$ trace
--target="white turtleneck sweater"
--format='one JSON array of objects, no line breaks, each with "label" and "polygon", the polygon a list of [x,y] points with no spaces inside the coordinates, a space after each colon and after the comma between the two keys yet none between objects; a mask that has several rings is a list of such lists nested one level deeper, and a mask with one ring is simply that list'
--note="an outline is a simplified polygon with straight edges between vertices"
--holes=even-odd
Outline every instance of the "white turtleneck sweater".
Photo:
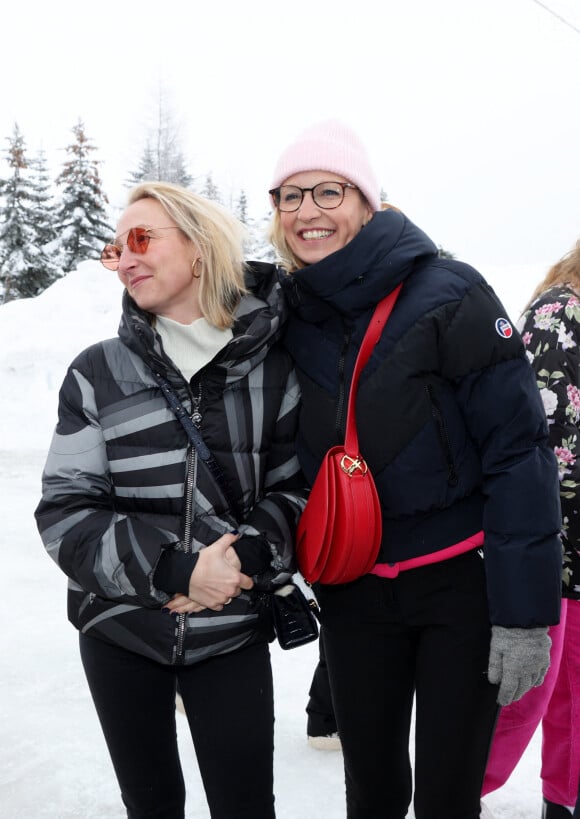
[{"label": "white turtleneck sweater", "polygon": [[214,357],[233,338],[232,329],[221,330],[212,325],[203,317],[195,320],[190,325],[182,324],[166,317],[156,316],[156,329],[162,340],[165,352],[177,366],[188,381]]}]

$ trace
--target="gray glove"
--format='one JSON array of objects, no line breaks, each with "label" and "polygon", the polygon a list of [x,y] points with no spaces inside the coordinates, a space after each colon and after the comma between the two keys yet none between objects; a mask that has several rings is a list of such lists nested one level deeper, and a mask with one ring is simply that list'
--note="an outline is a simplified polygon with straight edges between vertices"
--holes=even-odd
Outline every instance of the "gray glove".
[{"label": "gray glove", "polygon": [[488,673],[489,683],[500,685],[497,700],[502,707],[518,700],[532,687],[541,685],[550,664],[550,652],[551,642],[547,627],[526,629],[522,628],[506,628],[499,626],[492,626]]}]

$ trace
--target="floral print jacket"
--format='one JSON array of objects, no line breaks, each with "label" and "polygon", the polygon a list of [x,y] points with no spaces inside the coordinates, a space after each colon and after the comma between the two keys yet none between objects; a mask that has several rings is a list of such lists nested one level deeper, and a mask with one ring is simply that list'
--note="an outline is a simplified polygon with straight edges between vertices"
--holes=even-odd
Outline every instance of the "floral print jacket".
[{"label": "floral print jacket", "polygon": [[529,359],[535,371],[549,426],[550,440],[558,461],[562,512],[562,538],[564,546],[563,597],[580,600],[580,339],[580,294],[571,285],[561,284],[545,290],[523,314],[518,323]]}]

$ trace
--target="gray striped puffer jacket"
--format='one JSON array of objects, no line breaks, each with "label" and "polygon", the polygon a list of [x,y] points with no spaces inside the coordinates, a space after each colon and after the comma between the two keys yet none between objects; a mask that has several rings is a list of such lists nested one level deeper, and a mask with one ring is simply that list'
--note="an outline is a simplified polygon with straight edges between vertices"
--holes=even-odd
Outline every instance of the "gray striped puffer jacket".
[{"label": "gray striped puffer jacket", "polygon": [[[258,548],[271,556],[269,571],[282,583],[294,570],[293,542],[296,523],[304,505],[304,483],[296,458],[294,442],[299,392],[290,360],[278,341],[284,319],[282,298],[270,264],[248,265],[247,282],[250,292],[239,304],[231,342],[188,384],[166,355],[148,317],[125,292],[119,336],[87,348],[72,362],[60,391],[58,422],[43,473],[42,497],[35,514],[46,550],[69,578],[68,615],[73,625],[83,632],[166,664],[191,663],[256,642],[272,639],[270,619],[256,592],[244,592],[220,612],[209,611],[174,618],[160,611],[169,594],[154,586],[154,573],[164,549],[198,551],[234,528]],[[166,378],[190,413],[194,396],[200,395],[201,431],[231,490],[231,506],[205,464],[188,445],[188,439],[154,379],[152,369]],[[186,522],[188,501],[192,509]],[[194,485],[193,496],[185,490]]]}]

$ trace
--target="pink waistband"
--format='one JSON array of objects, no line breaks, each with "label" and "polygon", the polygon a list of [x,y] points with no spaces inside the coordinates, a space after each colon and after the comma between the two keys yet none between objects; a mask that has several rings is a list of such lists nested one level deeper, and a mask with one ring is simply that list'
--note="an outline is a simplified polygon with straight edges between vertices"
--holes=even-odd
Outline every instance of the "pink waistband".
[{"label": "pink waistband", "polygon": [[377,563],[369,573],[378,576],[391,579],[397,577],[399,572],[446,560],[482,546],[484,542],[484,532],[482,530],[458,543],[436,552],[402,561],[393,564],[383,563]]}]

